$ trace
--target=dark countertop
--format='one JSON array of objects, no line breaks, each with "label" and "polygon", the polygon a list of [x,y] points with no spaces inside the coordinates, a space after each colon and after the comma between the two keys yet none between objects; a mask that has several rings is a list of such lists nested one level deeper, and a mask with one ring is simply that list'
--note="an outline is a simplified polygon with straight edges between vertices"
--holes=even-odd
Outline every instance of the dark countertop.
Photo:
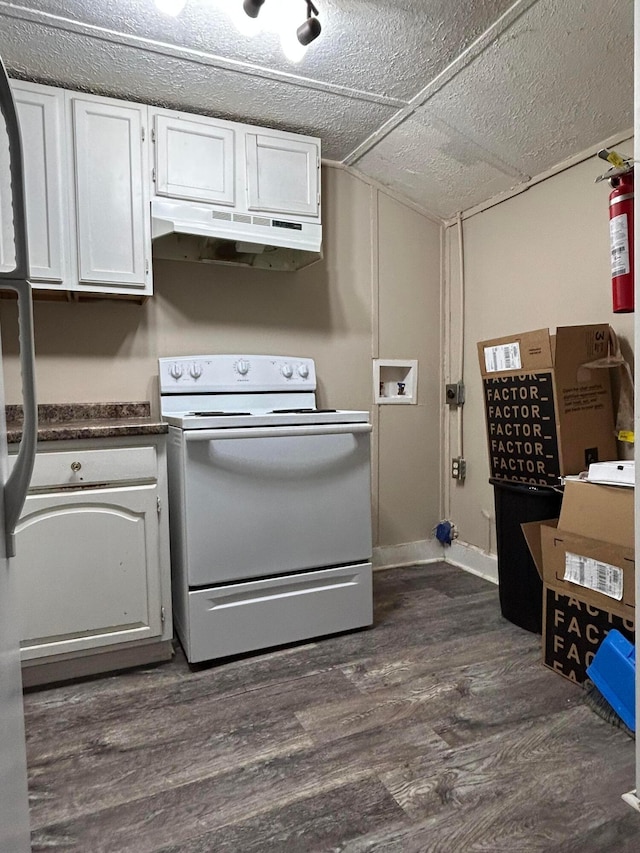
[{"label": "dark countertop", "polygon": [[[117,403],[62,404],[39,404],[38,409],[38,441],[105,438],[110,437],[163,434],[168,432],[168,425],[150,414],[150,402],[135,402]],[[21,406],[7,405],[6,410],[8,443],[17,443],[21,440],[23,419]]]}]

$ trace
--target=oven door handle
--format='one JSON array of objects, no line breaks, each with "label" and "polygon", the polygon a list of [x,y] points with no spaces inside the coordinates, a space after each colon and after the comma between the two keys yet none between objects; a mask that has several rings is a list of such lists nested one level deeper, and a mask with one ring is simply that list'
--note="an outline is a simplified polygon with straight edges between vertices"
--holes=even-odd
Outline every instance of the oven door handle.
[{"label": "oven door handle", "polygon": [[269,438],[301,436],[356,434],[370,433],[373,427],[368,423],[355,423],[353,424],[341,424],[273,427],[235,428],[222,428],[214,430],[185,430],[184,435],[186,442],[254,438]]}]

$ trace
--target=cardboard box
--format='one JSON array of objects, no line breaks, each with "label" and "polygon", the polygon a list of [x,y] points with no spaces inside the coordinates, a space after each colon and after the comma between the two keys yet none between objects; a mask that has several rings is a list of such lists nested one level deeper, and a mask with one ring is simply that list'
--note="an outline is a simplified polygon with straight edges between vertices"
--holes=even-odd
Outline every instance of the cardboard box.
[{"label": "cardboard box", "polygon": [[559,519],[523,524],[522,528],[535,564],[543,582],[543,658],[544,664],[580,684],[586,677],[586,670],[604,637],[612,627],[618,628],[630,640],[633,636],[635,620],[634,490],[624,486],[609,486],[580,481],[567,481]]},{"label": "cardboard box", "polygon": [[587,679],[586,669],[592,662],[597,650],[609,631],[614,627],[629,640],[634,641],[634,624],[608,611],[596,608],[577,597],[563,594],[545,585],[543,603],[543,663],[549,668],[576,683],[582,683]]},{"label": "cardboard box", "polygon": [[561,476],[576,474],[588,469],[590,463],[617,458],[615,424],[609,370],[584,368],[585,364],[607,356],[609,344],[609,324],[558,327],[555,337],[543,329],[480,342],[478,352],[483,384],[491,473],[492,478],[543,485],[558,485]]}]

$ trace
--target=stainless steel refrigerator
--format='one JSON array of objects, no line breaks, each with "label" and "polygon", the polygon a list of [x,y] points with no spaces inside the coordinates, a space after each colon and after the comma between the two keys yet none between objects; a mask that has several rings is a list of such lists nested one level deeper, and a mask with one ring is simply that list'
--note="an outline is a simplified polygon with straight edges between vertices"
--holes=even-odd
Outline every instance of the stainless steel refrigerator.
[{"label": "stainless steel refrigerator", "polygon": [[[0,212],[2,216],[3,251],[0,260],[0,290],[10,291],[17,295],[24,416],[24,427],[16,466],[7,478],[7,441],[2,372],[0,368],[0,526],[0,853],[25,853],[31,849],[28,810],[26,752],[19,647],[19,630],[14,572],[11,557],[15,554],[14,531],[23,505],[34,464],[37,429],[37,414],[34,385],[34,356],[31,288],[28,278],[28,255],[21,142],[17,115],[4,65],[0,58],[0,108],[4,124],[0,129]],[[5,240],[8,233],[13,239]]]}]

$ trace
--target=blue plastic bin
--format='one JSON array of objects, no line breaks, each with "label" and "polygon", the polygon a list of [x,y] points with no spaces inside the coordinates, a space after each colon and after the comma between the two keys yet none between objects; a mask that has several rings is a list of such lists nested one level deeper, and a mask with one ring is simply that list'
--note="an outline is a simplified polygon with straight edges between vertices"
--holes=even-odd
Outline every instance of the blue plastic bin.
[{"label": "blue plastic bin", "polygon": [[616,629],[611,629],[598,649],[592,663],[587,669],[587,675],[628,728],[635,732],[635,646],[630,642]]}]

